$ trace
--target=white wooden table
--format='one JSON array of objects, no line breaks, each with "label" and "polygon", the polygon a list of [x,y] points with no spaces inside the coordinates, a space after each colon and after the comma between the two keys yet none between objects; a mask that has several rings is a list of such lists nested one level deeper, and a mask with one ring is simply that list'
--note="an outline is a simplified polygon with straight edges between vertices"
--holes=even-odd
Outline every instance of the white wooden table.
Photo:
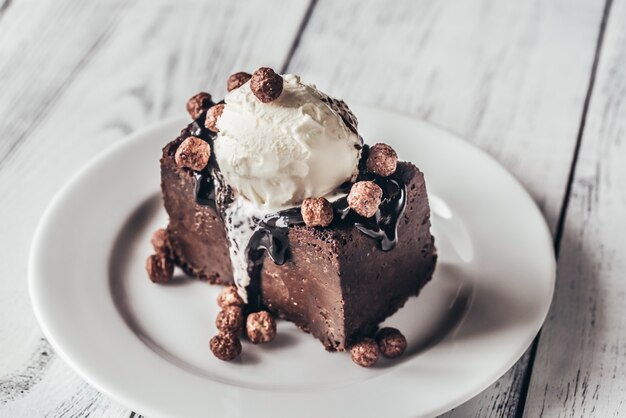
[{"label": "white wooden table", "polygon": [[181,111],[187,98],[203,88],[221,97],[228,74],[265,65],[302,75],[330,93],[348,100],[403,111],[453,130],[493,155],[525,185],[548,219],[558,256],[558,275],[554,302],[545,326],[529,350],[509,372],[481,394],[444,416],[451,417],[609,417],[626,415],[626,119],[626,0],[407,0],[403,1],[323,0],[206,1],[202,0],[111,0],[92,2],[81,0],[0,0],[0,417],[132,417],[138,415],[106,398],[81,380],[52,352],[33,317],[27,291],[27,255],[36,223],[57,189],[85,162],[127,134]]}]

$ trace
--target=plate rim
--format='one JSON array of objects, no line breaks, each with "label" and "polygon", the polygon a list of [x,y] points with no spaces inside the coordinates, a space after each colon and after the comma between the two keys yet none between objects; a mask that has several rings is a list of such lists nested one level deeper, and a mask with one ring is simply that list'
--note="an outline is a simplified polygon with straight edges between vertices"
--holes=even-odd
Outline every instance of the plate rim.
[{"label": "plate rim", "polygon": [[[32,307],[41,330],[59,356],[83,379],[99,391],[128,407],[157,415],[162,413],[142,405],[130,396],[125,396],[102,386],[99,382],[87,373],[82,366],[74,361],[64,348],[64,343],[59,341],[51,330],[43,312],[37,288],[36,266],[42,241],[47,225],[53,216],[56,208],[61,204],[65,196],[84,175],[104,160],[152,131],[156,131],[176,122],[188,120],[181,115],[162,119],[148,128],[140,129],[120,139],[100,152],[86,163],[72,175],[68,179],[49,202],[37,225],[31,241],[28,262],[28,289]],[[556,276],[556,259],[553,244],[553,238],[544,216],[536,202],[517,178],[510,173],[502,164],[489,154],[453,131],[429,121],[425,121],[407,113],[368,105],[353,105],[361,109],[366,108],[372,112],[383,113],[406,118],[444,133],[464,146],[471,148],[497,165],[524,194],[541,220],[541,226],[550,249],[550,276],[547,283],[550,290],[549,302],[542,313],[540,325],[534,332],[534,336],[526,345],[515,352],[510,363],[494,369],[494,371],[481,387],[475,387],[451,399],[432,414],[437,415],[456,407],[482,392],[508,371],[514,365],[533,342],[539,332],[549,312],[554,295]]]}]

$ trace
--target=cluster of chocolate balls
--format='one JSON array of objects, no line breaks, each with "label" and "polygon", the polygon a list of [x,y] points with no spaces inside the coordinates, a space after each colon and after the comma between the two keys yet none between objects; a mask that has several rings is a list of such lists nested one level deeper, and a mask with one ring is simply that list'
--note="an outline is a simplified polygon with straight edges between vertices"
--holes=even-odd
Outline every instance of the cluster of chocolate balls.
[{"label": "cluster of chocolate balls", "polygon": [[[252,344],[271,342],[276,337],[276,322],[269,312],[263,310],[245,315],[244,310],[245,303],[237,291],[236,287],[231,285],[223,288],[216,301],[221,309],[216,318],[215,323],[219,333],[211,339],[209,345],[212,352],[219,360],[230,361],[236,359],[242,352],[241,336],[245,335]],[[397,329],[387,327],[378,331],[374,338],[366,338],[353,345],[350,349],[352,360],[357,364],[364,367],[371,367],[376,363],[380,355],[389,358],[396,358],[403,354],[407,345],[406,339]],[[151,240],[155,253],[147,257],[146,268],[149,278],[156,283],[165,283],[170,281],[173,275],[174,266],[168,234],[165,229],[159,229],[154,232]]]},{"label": "cluster of chocolate balls", "polygon": [[[250,80],[250,86],[251,90],[258,100],[264,103],[268,103],[275,100],[281,95],[283,88],[283,80],[281,76],[268,67],[261,67],[252,74],[245,72],[238,72],[229,76],[227,80],[227,91],[231,91],[240,87]],[[195,121],[211,102],[211,94],[204,92],[200,92],[189,99],[187,103],[187,111]],[[214,127],[216,121],[223,109],[223,104],[216,104],[209,108],[207,119],[212,119],[205,123],[206,127],[214,132],[218,132]]]},{"label": "cluster of chocolate balls", "polygon": [[[257,99],[264,103],[269,103],[280,97],[283,89],[283,78],[270,68],[262,67],[253,73],[239,72],[231,75],[227,81],[227,90],[231,91],[240,87],[249,81],[251,90]],[[383,191],[374,181],[357,181],[352,186],[347,199],[349,207],[363,217],[369,218],[375,215],[382,201]],[[178,166],[200,171],[204,169],[208,163],[211,155],[211,149],[208,143],[199,138],[191,136],[183,141],[179,146],[175,155],[175,160]],[[397,166],[398,158],[394,149],[385,143],[379,143],[370,147],[365,166],[366,171],[387,178],[395,173]],[[187,111],[193,119],[197,119],[206,108],[205,127],[212,132],[218,133],[217,121],[224,111],[224,104],[220,103],[212,105],[207,109],[208,104],[212,103],[210,94],[201,91],[187,101]],[[323,197],[303,199],[301,210],[305,225],[312,227],[317,226],[326,227],[332,223],[333,217],[333,208],[329,201]]]},{"label": "cluster of chocolate balls", "polygon": [[216,319],[216,326],[219,333],[210,340],[210,349],[217,358],[224,361],[232,361],[240,355],[242,348],[240,338],[244,330],[248,340],[254,344],[264,343],[272,341],[276,335],[276,322],[269,312],[265,311],[254,312],[247,315],[244,328],[244,302],[238,293],[236,286],[228,286],[223,289],[217,298],[217,302],[221,309]]},{"label": "cluster of chocolate balls", "polygon": [[386,327],[379,330],[376,334],[374,338],[366,338],[355,344],[350,349],[351,357],[354,363],[364,367],[371,367],[375,365],[380,355],[390,359],[396,358],[402,355],[405,351],[407,347],[407,341],[403,334],[395,328]]},{"label": "cluster of chocolate balls", "polygon": [[[214,355],[221,360],[228,361],[235,359],[240,355],[242,348],[240,337],[244,332],[250,342],[254,344],[264,343],[272,341],[276,335],[276,320],[266,311],[262,311],[250,313],[246,317],[244,313],[244,301],[239,295],[235,286],[227,286],[220,293],[217,299],[217,303],[221,309],[216,318],[215,323],[219,333],[210,340],[210,348]],[[157,283],[167,283],[172,279],[174,268],[173,256],[167,230],[158,228],[153,234],[151,240],[155,253],[150,255],[146,261],[146,270],[151,281]]]},{"label": "cluster of chocolate balls", "polygon": [[[375,182],[366,180],[356,182],[352,185],[349,193],[347,199],[349,207],[361,216],[369,218],[375,215],[382,201],[383,191]],[[365,163],[365,168],[368,173],[372,173],[382,177],[387,177],[393,175],[396,171],[398,159],[397,155],[394,149],[388,145],[383,143],[378,143],[371,147]],[[331,224],[334,216],[332,205],[327,199],[321,197],[319,198],[310,198],[304,199],[301,207],[301,211],[305,224],[310,227],[317,226],[326,227]]]},{"label": "cluster of chocolate balls", "polygon": [[[270,68],[263,67],[252,73],[240,72],[233,74],[227,79],[227,90],[231,91],[240,87],[250,80],[250,88],[259,101],[266,103],[276,100],[283,91],[283,78]],[[194,136],[189,136],[179,146],[175,155],[175,160],[178,166],[188,168],[197,171],[203,170],[208,164],[211,154],[211,147],[206,141]],[[205,126],[210,132],[219,133],[217,122],[224,110],[224,103],[212,104],[211,95],[205,92],[200,92],[189,99],[186,106],[188,112],[192,119],[197,119],[206,108]]]},{"label": "cluster of chocolate balls", "polygon": [[[241,337],[245,335],[249,341],[255,344],[270,342],[276,337],[276,322],[269,312],[262,311],[245,314],[245,305],[235,286],[227,286],[220,293],[217,300],[220,310],[215,321],[218,332],[210,341],[209,346],[214,355],[220,360],[229,361],[236,359],[242,352]],[[397,329],[388,327],[379,330],[373,338],[366,338],[353,345],[350,349],[352,360],[361,367],[372,367],[381,355],[388,358],[396,358],[403,354],[407,346],[406,338]],[[262,67],[253,73],[239,72],[231,75],[227,81],[227,90],[231,91],[250,81],[250,88],[257,99],[263,103],[269,103],[279,98],[283,89],[283,78],[270,68]],[[173,256],[167,231],[159,228],[153,235],[151,241],[155,252],[146,260],[146,269],[151,280],[156,283],[166,283],[172,279],[174,268]],[[382,201],[383,190],[374,181],[358,181],[352,185],[347,198],[349,207],[361,216],[369,218],[375,215]],[[179,145],[175,154],[175,161],[178,167],[201,171],[208,165],[212,152],[210,144],[198,137],[190,136]],[[387,178],[395,173],[398,160],[395,150],[387,144],[379,143],[370,147],[365,164],[365,171]],[[201,92],[188,99],[187,110],[194,121],[206,110],[204,125],[210,132],[219,133],[217,122],[224,110],[224,103],[213,104],[210,93]],[[302,202],[301,211],[305,225],[312,227],[317,226],[326,227],[333,222],[333,207],[326,198],[307,198]],[[346,106],[342,101],[336,101],[335,106]],[[356,126],[356,121],[348,118],[351,125]],[[345,115],[352,115],[346,107]]]}]

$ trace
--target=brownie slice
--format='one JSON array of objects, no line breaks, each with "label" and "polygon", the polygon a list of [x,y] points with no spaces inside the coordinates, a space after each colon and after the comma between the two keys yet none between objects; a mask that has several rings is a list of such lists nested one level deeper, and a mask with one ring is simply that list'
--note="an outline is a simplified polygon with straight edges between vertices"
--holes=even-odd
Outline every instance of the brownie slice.
[{"label": "brownie slice", "polygon": [[365,235],[352,225],[340,223],[327,228],[292,227],[288,235],[291,257],[282,266],[266,261],[261,274],[261,290],[264,304],[281,317],[293,322],[319,339],[328,350],[344,350],[362,338],[374,334],[379,323],[402,307],[409,297],[417,294],[432,276],[436,261],[434,241],[430,231],[429,209],[423,175],[415,166],[401,161],[394,176],[403,181],[407,188],[407,199],[406,208],[399,222],[397,243],[394,249],[386,252],[379,249],[377,241]]},{"label": "brownie slice", "polygon": [[[289,256],[284,264],[278,265],[266,257],[261,270],[259,286],[263,305],[282,318],[291,321],[320,340],[327,350],[344,350],[364,336],[371,336],[379,323],[402,307],[410,296],[417,295],[432,276],[437,258],[433,238],[430,232],[430,214],[423,175],[414,165],[401,161],[393,177],[406,186],[406,207],[398,223],[396,247],[390,251],[382,251],[376,240],[365,235],[352,224],[336,220],[327,228],[311,228],[303,226],[293,226],[288,229]],[[191,275],[215,283],[227,284],[233,282],[225,227],[215,206],[196,202],[196,189],[200,180],[197,174],[190,170],[177,167],[174,158],[175,151],[186,135],[183,130],[183,135],[165,146],[161,160],[162,190],[166,209],[170,217],[168,229],[175,262]]]},{"label": "brownie slice", "polygon": [[193,170],[177,167],[174,157],[177,148],[184,139],[190,135],[184,130],[180,137],[165,146],[161,160],[161,186],[165,209],[169,216],[169,223],[167,229],[173,253],[174,262],[184,270],[188,275],[219,284],[233,284],[232,269],[229,253],[228,241],[223,223],[215,206],[199,204],[196,200],[196,189],[199,179]]}]

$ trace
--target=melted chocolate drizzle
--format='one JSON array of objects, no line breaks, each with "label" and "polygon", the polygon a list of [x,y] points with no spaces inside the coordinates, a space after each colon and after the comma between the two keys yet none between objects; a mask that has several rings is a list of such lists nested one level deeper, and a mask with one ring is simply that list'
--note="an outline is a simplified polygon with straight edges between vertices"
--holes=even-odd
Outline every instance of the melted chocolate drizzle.
[{"label": "melted chocolate drizzle", "polygon": [[[332,203],[335,216],[332,226],[347,225],[352,225],[365,235],[377,241],[380,249],[384,251],[391,251],[397,244],[397,226],[406,206],[406,187],[399,179],[376,177],[371,179],[383,189],[383,195],[380,207],[374,216],[370,218],[366,218],[351,210],[345,197],[339,199]],[[269,215],[259,222],[259,226],[252,236],[246,250],[249,263],[248,271],[252,272],[258,264],[262,264],[266,252],[275,264],[282,265],[289,258],[288,227],[303,226],[304,222],[299,207],[296,207]],[[208,205],[221,212],[217,207],[214,182],[212,174],[207,171],[196,173],[196,202],[200,205]]]},{"label": "melted chocolate drizzle", "polygon": [[288,226],[305,225],[299,208],[293,208],[269,215],[258,223],[258,228],[253,234],[246,248],[246,254],[248,261],[247,273],[251,279],[250,284],[247,288],[249,309],[253,310],[260,310],[262,305],[259,278],[266,253],[274,263],[281,266],[290,257],[290,253],[288,239]]},{"label": "melted chocolate drizzle", "polygon": [[[382,251],[390,251],[397,245],[397,224],[403,213],[406,205],[406,186],[398,180],[376,176],[370,176],[371,180],[380,186],[383,191],[382,203],[373,218],[366,218],[359,215],[348,207],[347,196],[332,203],[335,214],[334,226],[345,224],[352,224],[365,235],[376,240]],[[248,260],[248,273],[254,273],[263,262],[266,253],[275,264],[282,265],[289,257],[288,228],[295,226],[303,226],[304,222],[299,207],[295,207],[269,215],[259,223],[259,227],[254,233],[246,249]]]},{"label": "melted chocolate drizzle", "polygon": [[[345,197],[332,202],[335,218],[331,226],[352,225],[365,235],[377,241],[380,249],[384,251],[391,251],[397,244],[397,225],[404,212],[406,204],[406,185],[399,179],[387,178],[372,174],[364,174],[358,179],[374,181],[383,191],[382,201],[376,214],[370,218],[366,218],[351,210]],[[245,250],[248,261],[247,271],[251,279],[248,289],[250,309],[260,309],[261,303],[259,276],[266,254],[277,265],[283,265],[290,257],[288,234],[289,227],[305,226],[299,206],[268,215],[263,220],[256,220],[258,227],[253,234]],[[199,205],[212,206],[221,217],[224,212],[218,203],[220,199],[216,196],[215,177],[219,169],[213,152],[206,169],[196,173],[196,201]],[[206,110],[215,104],[210,102],[200,116],[181,132],[181,137],[195,136],[207,141],[212,148],[216,135],[205,127]],[[359,172],[364,173],[364,162],[367,158],[369,147],[363,144]],[[343,191],[348,192],[352,184],[346,183],[339,188]],[[345,121],[347,125],[353,129],[351,123]]]},{"label": "melted chocolate drizzle", "polygon": [[385,179],[377,179],[376,183],[382,188],[383,192],[382,202],[379,209],[373,219],[367,218],[360,222],[355,222],[355,226],[364,234],[378,241],[382,251],[389,251],[396,247],[397,241],[397,228],[398,222],[404,212],[406,205],[406,186],[395,179],[383,178]]},{"label": "melted chocolate drizzle", "polygon": [[196,199],[196,203],[200,205],[207,206],[211,206],[212,208],[217,210],[215,188],[213,177],[208,170],[204,170],[198,173],[194,173],[196,178],[196,187],[195,191]]},{"label": "melted chocolate drizzle", "polygon": [[249,270],[256,264],[262,261],[265,251],[276,265],[282,265],[289,258],[288,231],[288,227],[305,225],[299,208],[292,208],[269,215],[259,222],[259,226],[252,236],[246,250],[249,262]]},{"label": "melted chocolate drizzle", "polygon": [[[215,184],[213,171],[218,167],[214,152],[212,152],[207,167],[200,172],[195,172],[196,182],[196,187],[195,192],[197,204],[206,206],[210,206],[215,209],[219,213],[221,212],[216,203]],[[181,134],[182,137],[195,136],[204,140],[210,144],[212,151],[216,134],[205,127],[206,111],[217,103],[207,100],[203,102],[204,109],[197,119],[194,120]],[[218,104],[225,103],[222,99]]]},{"label": "melted chocolate drizzle", "polygon": [[397,241],[397,225],[399,220],[403,214],[406,204],[406,187],[403,183],[396,179],[380,177],[381,176],[371,176],[370,179],[376,183],[383,190],[383,194],[380,206],[375,215],[369,219],[359,215],[350,208],[347,201],[347,197],[342,198],[333,203],[335,214],[341,221],[353,225],[364,234],[376,240],[379,246],[382,251],[389,251],[396,247]]}]

